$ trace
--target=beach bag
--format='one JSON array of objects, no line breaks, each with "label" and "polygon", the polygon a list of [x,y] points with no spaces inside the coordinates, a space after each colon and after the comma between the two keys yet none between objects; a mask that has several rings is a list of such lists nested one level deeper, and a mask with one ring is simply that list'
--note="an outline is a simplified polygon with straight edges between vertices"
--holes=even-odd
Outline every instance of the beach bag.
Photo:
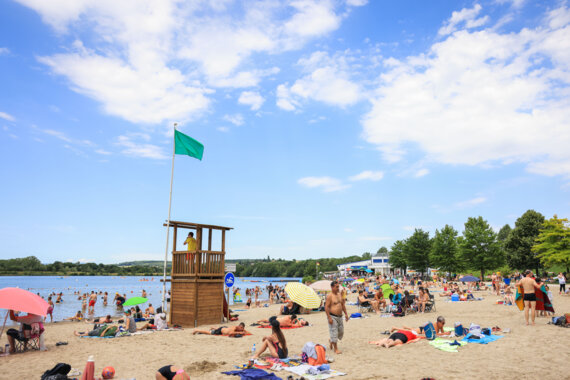
[{"label": "beach bag", "polygon": [[422,328],[426,337],[426,339],[430,340],[434,340],[436,337],[436,331],[434,326],[431,322],[427,322]]},{"label": "beach bag", "polygon": [[393,306],[394,309],[393,309],[392,313],[394,317],[401,317],[405,316],[405,313],[403,308],[401,304],[398,304]]},{"label": "beach bag", "polygon": [[51,369],[44,372],[45,373],[41,376],[41,380],[55,380],[68,379],[67,374],[71,371],[71,367],[69,364],[63,363],[59,363]]},{"label": "beach bag", "polygon": [[351,318],[361,318],[362,316],[362,314],[360,313],[352,313],[350,317]]},{"label": "beach bag", "polygon": [[552,323],[556,325],[561,326],[565,325],[566,321],[566,317],[565,316],[561,316],[559,317],[552,317]]},{"label": "beach bag", "polygon": [[315,359],[311,357],[308,357],[308,364],[312,366],[319,366],[327,363],[326,355],[326,351],[325,347],[319,344],[315,344],[315,349],[317,356],[317,358]]},{"label": "beach bag", "polygon": [[455,336],[463,336],[464,334],[464,329],[461,323],[460,322],[456,322],[455,325]]}]

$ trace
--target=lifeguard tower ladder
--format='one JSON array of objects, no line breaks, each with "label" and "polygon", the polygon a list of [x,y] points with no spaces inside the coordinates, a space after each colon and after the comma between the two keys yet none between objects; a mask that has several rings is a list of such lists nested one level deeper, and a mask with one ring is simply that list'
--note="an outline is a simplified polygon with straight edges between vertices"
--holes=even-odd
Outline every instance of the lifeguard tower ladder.
[{"label": "lifeguard tower ladder", "polygon": [[[233,228],[227,227],[175,221],[170,221],[170,225],[173,229],[170,318],[171,324],[177,324],[182,326],[191,327],[206,324],[216,324],[223,321],[225,260],[225,244],[226,232]],[[189,229],[195,231],[196,251],[177,250],[177,234],[179,229]],[[212,245],[213,231],[221,231],[221,250],[213,250]],[[205,239],[207,243],[207,249],[203,249]]]}]

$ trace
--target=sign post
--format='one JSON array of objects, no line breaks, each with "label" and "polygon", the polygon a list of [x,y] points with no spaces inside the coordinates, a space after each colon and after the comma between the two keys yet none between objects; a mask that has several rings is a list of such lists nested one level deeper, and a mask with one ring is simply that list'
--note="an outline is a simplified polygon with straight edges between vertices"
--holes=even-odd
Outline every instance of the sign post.
[{"label": "sign post", "polygon": [[230,315],[229,310],[230,310],[229,305],[229,289],[233,286],[235,281],[235,276],[230,272],[226,274],[224,278],[224,282],[227,288],[227,306],[228,304],[227,311],[227,320],[229,323],[230,319]]}]

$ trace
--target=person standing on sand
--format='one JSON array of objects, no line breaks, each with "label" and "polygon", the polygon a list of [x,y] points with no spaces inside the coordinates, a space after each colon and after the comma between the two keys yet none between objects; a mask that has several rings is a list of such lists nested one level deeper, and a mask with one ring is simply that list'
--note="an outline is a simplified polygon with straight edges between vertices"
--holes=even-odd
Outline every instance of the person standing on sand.
[{"label": "person standing on sand", "polygon": [[516,287],[521,286],[524,292],[524,312],[526,323],[529,326],[529,310],[531,314],[530,317],[531,317],[532,325],[535,325],[535,320],[536,298],[535,289],[540,289],[540,287],[532,276],[532,272],[530,270],[526,270],[524,274],[526,276],[516,283]]},{"label": "person standing on sand", "polygon": [[559,284],[559,294],[565,294],[566,290],[565,288],[566,282],[566,278],[565,276],[561,271],[558,276],[557,276]]},{"label": "person standing on sand", "polygon": [[341,354],[341,352],[338,348],[338,340],[342,340],[344,334],[344,330],[342,314],[344,312],[347,323],[349,318],[346,308],[345,301],[339,291],[339,284],[336,280],[331,282],[331,292],[327,295],[325,303],[325,310],[327,317],[329,326],[330,344],[331,349],[334,349],[336,354]]}]

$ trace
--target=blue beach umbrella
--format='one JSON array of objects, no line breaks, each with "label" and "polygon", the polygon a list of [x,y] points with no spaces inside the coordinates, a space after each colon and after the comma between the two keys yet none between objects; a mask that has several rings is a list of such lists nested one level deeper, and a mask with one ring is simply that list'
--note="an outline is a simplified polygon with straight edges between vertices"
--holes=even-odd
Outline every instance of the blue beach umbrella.
[{"label": "blue beach umbrella", "polygon": [[460,279],[461,282],[476,282],[480,281],[479,278],[478,278],[474,276],[465,276]]}]

